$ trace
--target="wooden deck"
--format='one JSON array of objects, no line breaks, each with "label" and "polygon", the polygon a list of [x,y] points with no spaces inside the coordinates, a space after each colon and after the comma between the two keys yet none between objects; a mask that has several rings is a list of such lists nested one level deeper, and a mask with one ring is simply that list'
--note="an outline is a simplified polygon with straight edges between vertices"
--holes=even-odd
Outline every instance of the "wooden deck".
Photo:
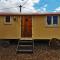
[{"label": "wooden deck", "polygon": [[22,53],[16,54],[16,45],[10,45],[9,47],[5,48],[1,46],[0,47],[0,60],[60,60],[60,48],[58,49],[52,49],[48,47],[49,46],[45,44],[41,45],[43,44],[39,45],[36,45],[34,49],[34,53]]}]

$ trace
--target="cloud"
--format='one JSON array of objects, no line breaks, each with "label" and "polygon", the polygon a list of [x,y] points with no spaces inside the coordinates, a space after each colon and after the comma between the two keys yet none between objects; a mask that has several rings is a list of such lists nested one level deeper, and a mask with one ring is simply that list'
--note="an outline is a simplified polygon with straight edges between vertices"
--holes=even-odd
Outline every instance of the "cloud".
[{"label": "cloud", "polygon": [[32,0],[33,3],[37,3],[41,0]]},{"label": "cloud", "polygon": [[47,12],[47,8],[45,8],[49,5],[45,4],[44,6],[40,7],[40,9],[36,10],[40,13],[46,13]]},{"label": "cloud", "polygon": [[57,8],[52,12],[60,12],[60,7],[59,7]]},{"label": "cloud", "polygon": [[19,13],[20,11],[19,7],[18,7],[20,4],[23,5],[22,9],[22,13],[33,13],[37,12],[34,8],[34,6],[33,8],[34,3],[38,3],[40,1],[38,0],[14,0],[16,1],[12,0],[0,0],[0,12],[8,12]]}]

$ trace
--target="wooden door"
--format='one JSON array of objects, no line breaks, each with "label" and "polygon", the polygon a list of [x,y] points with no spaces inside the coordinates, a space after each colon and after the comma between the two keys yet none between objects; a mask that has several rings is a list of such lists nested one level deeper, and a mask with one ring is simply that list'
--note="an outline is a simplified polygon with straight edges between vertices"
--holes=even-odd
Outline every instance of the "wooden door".
[{"label": "wooden door", "polygon": [[32,37],[32,16],[22,16],[21,21],[21,37]]}]

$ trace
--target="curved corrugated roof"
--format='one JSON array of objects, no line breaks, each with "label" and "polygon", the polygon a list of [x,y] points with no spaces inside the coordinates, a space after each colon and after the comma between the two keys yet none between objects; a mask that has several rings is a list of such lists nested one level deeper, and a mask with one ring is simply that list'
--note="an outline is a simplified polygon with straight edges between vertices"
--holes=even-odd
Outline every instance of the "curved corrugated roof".
[{"label": "curved corrugated roof", "polygon": [[14,16],[25,15],[60,15],[60,12],[56,12],[46,13],[12,13],[0,12],[0,16],[9,15]]}]

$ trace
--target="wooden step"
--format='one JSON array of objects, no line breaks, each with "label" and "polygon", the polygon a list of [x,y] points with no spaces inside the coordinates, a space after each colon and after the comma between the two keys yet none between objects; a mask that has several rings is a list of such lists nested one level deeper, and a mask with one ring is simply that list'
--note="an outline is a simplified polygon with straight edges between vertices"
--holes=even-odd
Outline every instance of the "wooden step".
[{"label": "wooden step", "polygon": [[29,52],[28,53],[33,52],[33,50],[19,50],[16,52],[22,53],[23,52],[27,52],[25,53]]},{"label": "wooden step", "polygon": [[32,51],[33,47],[33,46],[28,47],[30,46],[19,46],[18,49],[27,49],[27,50],[31,49]]},{"label": "wooden step", "polygon": [[33,45],[21,45],[19,46],[27,47],[31,47]]},{"label": "wooden step", "polygon": [[19,45],[32,45],[33,41],[31,40],[26,41],[28,40],[21,40],[20,42],[19,40]]},{"label": "wooden step", "polygon": [[20,40],[32,40],[32,38],[20,38]]},{"label": "wooden step", "polygon": [[32,43],[32,40],[21,40],[18,42],[25,43],[27,42]]}]

